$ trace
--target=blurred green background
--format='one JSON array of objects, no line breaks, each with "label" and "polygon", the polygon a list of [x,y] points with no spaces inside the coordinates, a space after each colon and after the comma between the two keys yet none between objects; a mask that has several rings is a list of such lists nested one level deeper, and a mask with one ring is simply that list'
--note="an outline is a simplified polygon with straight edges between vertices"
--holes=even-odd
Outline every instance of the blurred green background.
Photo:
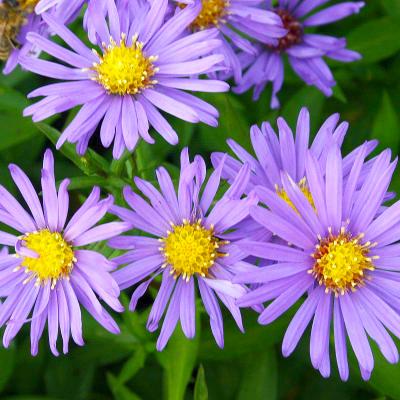
[{"label": "blurred green background", "polygon": [[[363,383],[353,356],[351,375],[348,383],[339,381],[332,356],[332,377],[325,380],[310,365],[307,334],[296,351],[288,360],[279,355],[282,336],[290,318],[290,313],[268,327],[257,326],[255,313],[244,312],[246,335],[240,333],[229,315],[225,319],[225,349],[219,351],[210,333],[207,316],[199,313],[196,338],[192,341],[185,340],[180,331],[176,331],[166,350],[160,354],[155,351],[156,334],[150,334],[144,328],[155,288],[134,314],[128,312],[115,316],[123,330],[120,336],[108,334],[86,315],[84,322],[85,345],[82,349],[72,345],[69,355],[56,358],[49,353],[46,332],[42,339],[39,357],[30,357],[28,327],[21,332],[10,349],[0,348],[0,399],[17,400],[99,400],[208,399],[267,400],[286,399],[400,399],[400,365],[388,365],[374,348],[376,364],[371,380]],[[360,14],[319,30],[338,36],[347,36],[349,47],[362,53],[363,60],[350,64],[330,63],[338,83],[333,98],[326,98],[314,88],[306,87],[288,68],[284,87],[280,94],[282,108],[278,111],[269,111],[270,90],[266,91],[257,103],[252,102],[250,93],[239,97],[233,94],[221,94],[202,96],[220,109],[220,126],[216,129],[201,125],[195,126],[169,118],[180,134],[180,146],[171,147],[158,137],[155,145],[140,144],[135,154],[126,156],[118,162],[111,162],[110,152],[103,150],[94,139],[91,144],[93,149],[83,158],[76,156],[72,146],[66,145],[57,153],[56,174],[58,179],[72,177],[72,208],[76,208],[93,185],[100,185],[105,192],[113,192],[117,202],[121,201],[121,188],[131,181],[132,173],[153,180],[155,167],[163,163],[173,174],[177,173],[179,154],[182,147],[189,146],[191,154],[199,153],[208,158],[212,151],[227,151],[226,140],[230,136],[249,149],[249,129],[252,124],[267,120],[274,123],[277,116],[283,115],[293,128],[301,105],[310,108],[313,135],[324,118],[337,111],[342,119],[350,122],[350,129],[344,144],[345,153],[369,138],[380,139],[379,150],[389,146],[396,157],[399,149],[400,65],[400,0],[367,0],[367,4]],[[34,182],[38,185],[43,151],[55,141],[63,127],[73,114],[52,119],[36,125],[22,116],[22,109],[29,103],[25,96],[31,90],[43,84],[43,79],[18,69],[8,77],[0,76],[0,182],[17,195],[7,169],[8,163],[13,162],[25,169]],[[391,188],[400,193],[400,178],[396,170]],[[129,291],[123,294],[123,303],[128,304]],[[110,251],[103,247],[104,252],[111,256]]]}]

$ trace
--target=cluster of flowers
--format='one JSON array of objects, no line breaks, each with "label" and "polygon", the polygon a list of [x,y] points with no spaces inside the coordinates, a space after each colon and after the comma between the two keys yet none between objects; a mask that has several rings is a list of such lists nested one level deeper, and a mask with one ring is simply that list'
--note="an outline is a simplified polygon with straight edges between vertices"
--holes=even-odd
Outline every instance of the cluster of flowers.
[{"label": "cluster of flowers", "polygon": [[[400,338],[400,244],[400,200],[388,208],[383,204],[394,197],[388,190],[395,164],[388,149],[367,161],[377,142],[368,141],[343,158],[340,148],[348,127],[346,121],[338,124],[339,116],[334,114],[324,122],[309,147],[310,125],[308,110],[303,109],[299,115],[295,136],[283,118],[278,119],[278,137],[269,123],[252,127],[250,134],[256,158],[234,142],[228,142],[237,158],[219,152],[212,155],[213,171],[207,179],[204,159],[197,155],[191,162],[187,148],[181,152],[181,167],[177,191],[167,170],[161,167],[156,170],[158,186],[139,178],[133,179],[139,194],[128,185],[123,191],[128,208],[115,205],[111,196],[100,201],[100,190],[95,187],[89,197],[67,223],[68,205],[68,178],[56,190],[52,152],[45,152],[42,173],[43,206],[27,176],[15,165],[10,165],[10,172],[31,213],[27,212],[5,188],[0,185],[0,221],[20,232],[20,236],[0,231],[0,244],[15,247],[15,254],[3,253],[0,258],[0,295],[6,299],[0,307],[0,325],[6,325],[2,343],[7,347],[25,322],[31,321],[31,354],[37,354],[39,341],[47,320],[50,349],[57,356],[57,336],[61,332],[63,351],[67,353],[70,336],[79,345],[83,345],[81,313],[81,305],[108,331],[118,333],[118,326],[100,302],[98,297],[116,312],[124,311],[119,299],[120,290],[134,287],[129,309],[134,312],[138,301],[154,281],[159,289],[148,318],[147,329],[155,332],[164,316],[157,344],[158,351],[164,349],[179,320],[186,338],[195,337],[195,300],[197,287],[218,347],[224,345],[223,323],[220,302],[230,311],[239,328],[243,330],[240,307],[250,307],[259,313],[259,324],[269,324],[304,297],[284,336],[282,350],[286,357],[292,352],[312,319],[310,354],[313,366],[325,377],[330,375],[329,346],[332,319],[337,364],[341,378],[347,380],[349,373],[346,342],[347,336],[358,360],[363,378],[368,380],[374,364],[368,336],[372,338],[390,363],[398,362],[398,351],[388,331]],[[110,247],[123,252],[110,261],[98,252],[79,247],[107,239]],[[122,220],[94,226],[108,212]],[[226,192],[216,201],[222,179],[229,182]]]},{"label": "cluster of flowers", "polygon": [[[129,208],[114,205],[112,195],[100,200],[100,189],[96,187],[68,222],[69,199],[67,178],[56,188],[53,155],[49,150],[45,153],[41,178],[42,203],[25,173],[14,164],[9,169],[30,213],[0,185],[0,221],[21,234],[0,232],[0,243],[15,250],[0,255],[0,326],[6,325],[2,343],[7,347],[25,323],[31,322],[31,350],[34,355],[47,322],[50,350],[57,356],[57,339],[60,332],[65,354],[71,337],[77,345],[83,345],[81,307],[85,308],[107,331],[118,333],[119,327],[98,299],[117,312],[124,311],[119,299],[120,290],[133,287],[131,312],[153,282],[161,283],[148,319],[147,328],[154,332],[163,320],[156,348],[163,350],[179,321],[187,338],[195,336],[195,299],[197,286],[217,344],[224,346],[222,302],[243,331],[240,307],[250,307],[259,313],[259,324],[269,324],[298,302],[302,302],[283,337],[283,355],[292,353],[312,319],[310,354],[313,366],[325,377],[330,375],[330,334],[332,321],[337,365],[343,381],[349,376],[346,340],[350,341],[364,379],[369,379],[374,363],[368,336],[374,340],[389,363],[398,362],[398,351],[388,331],[400,338],[400,244],[400,201],[387,208],[384,203],[394,197],[388,190],[395,164],[388,149],[367,161],[377,142],[366,142],[343,158],[340,148],[349,125],[334,114],[325,121],[309,146],[310,126],[308,110],[301,110],[294,136],[284,119],[278,119],[278,137],[269,123],[251,128],[251,138],[256,158],[232,140],[228,143],[237,158],[217,152],[212,155],[213,172],[207,177],[205,160],[197,155],[191,162],[187,148],[181,153],[181,167],[177,191],[165,167],[156,170],[158,187],[138,177],[134,181],[138,192],[127,186],[123,193]],[[92,136],[100,124],[100,139],[106,148],[114,141],[113,156],[118,159],[126,149],[133,151],[140,137],[151,144],[150,125],[171,144],[177,143],[178,137],[159,109],[191,123],[217,124],[218,110],[186,91],[221,92],[230,89],[224,79],[233,78],[240,93],[254,86],[257,98],[268,82],[272,82],[272,107],[278,107],[277,94],[283,84],[283,56],[287,53],[290,65],[302,79],[330,96],[335,81],[323,57],[344,61],[356,60],[360,55],[346,49],[346,40],[305,32],[306,27],[327,24],[359,11],[363,2],[346,2],[312,13],[328,0],[282,0],[274,7],[271,1],[235,0],[170,1],[166,0],[90,0],[83,21],[91,49],[65,26],[79,14],[84,0],[25,0],[37,7],[19,36],[22,47],[13,51],[5,71],[18,64],[34,73],[68,82],[54,83],[35,90],[28,97],[45,97],[24,111],[36,122],[79,105],[83,106],[60,137],[59,147],[66,141],[76,143],[78,153],[84,153]],[[99,242],[104,240],[121,254],[109,260],[96,250]],[[43,51],[60,60],[57,64],[34,56]],[[108,212],[121,220],[97,225]],[[70,49],[48,39],[56,34]],[[222,179],[229,184],[221,198]]]},{"label": "cluster of flowers", "polygon": [[[280,106],[277,95],[282,86],[284,76],[283,59],[287,54],[291,67],[307,84],[315,86],[330,97],[335,81],[324,57],[346,62],[357,60],[360,55],[346,48],[346,39],[305,32],[307,28],[331,23],[358,12],[364,2],[346,2],[318,10],[327,0],[282,0],[275,6],[268,0],[118,0],[19,0],[37,5],[29,20],[35,21],[24,26],[18,38],[21,48],[13,50],[4,72],[9,72],[18,63],[25,69],[46,77],[64,81],[44,86],[31,92],[28,97],[44,97],[40,101],[26,109],[24,114],[38,121],[78,106],[83,106],[59,139],[58,147],[67,141],[77,144],[78,154],[85,153],[90,139],[100,124],[100,139],[105,148],[114,143],[113,156],[118,159],[126,149],[133,151],[140,137],[149,143],[155,143],[148,130],[151,125],[168,143],[177,144],[178,135],[159,110],[191,123],[202,122],[216,127],[219,113],[213,106],[186,92],[223,92],[230,89],[225,80],[233,78],[236,92],[241,93],[253,87],[256,100],[268,83],[272,82],[272,108]],[[83,43],[66,25],[75,19],[84,4],[88,3],[83,23],[87,33],[87,44]],[[36,57],[42,51],[59,60],[59,62],[41,60]],[[59,37],[69,49],[49,39],[50,35]],[[197,76],[205,74],[210,78],[200,80]]]}]

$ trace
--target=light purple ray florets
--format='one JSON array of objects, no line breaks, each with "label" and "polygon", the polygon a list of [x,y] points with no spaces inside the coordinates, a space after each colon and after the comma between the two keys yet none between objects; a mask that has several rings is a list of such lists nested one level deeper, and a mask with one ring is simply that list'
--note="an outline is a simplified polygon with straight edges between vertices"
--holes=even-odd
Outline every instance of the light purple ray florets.
[{"label": "light purple ray florets", "polygon": [[[123,308],[118,299],[120,291],[110,272],[115,268],[115,264],[96,251],[84,249],[80,247],[111,238],[129,229],[130,225],[125,222],[112,222],[94,226],[102,219],[113,203],[112,195],[100,201],[100,189],[95,187],[89,197],[68,221],[69,199],[68,189],[69,179],[62,180],[57,191],[54,174],[54,160],[51,151],[47,150],[44,157],[41,180],[43,203],[41,203],[32,184],[26,174],[17,166],[12,163],[9,167],[12,177],[28,208],[29,212],[2,186],[0,186],[0,221],[18,233],[0,232],[0,243],[15,248],[15,254],[0,254],[0,296],[5,300],[0,306],[0,326],[6,326],[3,337],[3,345],[7,347],[25,323],[30,321],[31,328],[31,353],[36,356],[38,349],[38,344],[47,322],[50,348],[53,354],[58,356],[57,341],[60,332],[62,339],[64,353],[68,352],[70,335],[76,344],[83,346],[81,310],[82,306],[106,329],[114,333],[120,332],[118,326],[99,301],[97,296],[115,311],[121,312]],[[37,254],[26,246],[24,239],[27,235],[45,230],[59,233],[73,250],[74,258],[70,273],[57,279],[39,280],[36,274],[23,265],[25,257],[38,258]]]},{"label": "light purple ray florets", "polygon": [[247,70],[243,75],[243,79],[234,90],[238,93],[242,93],[254,87],[254,100],[257,100],[268,83],[272,83],[272,91],[271,108],[278,108],[280,104],[277,95],[283,85],[284,77],[284,59],[286,55],[290,65],[296,74],[307,84],[315,86],[327,96],[332,96],[332,89],[336,83],[331,71],[325,61],[324,57],[343,62],[351,62],[357,60],[362,56],[356,52],[346,49],[346,39],[312,33],[307,33],[307,28],[325,25],[340,20],[358,12],[364,6],[364,2],[343,2],[321,10],[314,11],[320,6],[328,2],[327,0],[279,0],[279,4],[276,8],[272,7],[271,1],[267,1],[269,10],[276,12],[282,19],[283,25],[288,31],[287,35],[279,41],[278,46],[272,46],[267,43],[258,45],[258,51],[256,56],[244,52],[240,53],[242,68]]},{"label": "light purple ray florets", "polygon": [[[139,178],[135,179],[136,186],[148,200],[147,201],[127,187],[124,192],[125,198],[131,210],[116,206],[111,210],[123,220],[131,223],[140,231],[140,236],[121,236],[110,240],[109,246],[130,251],[112,261],[124,266],[113,274],[121,289],[135,286],[130,305],[131,311],[135,310],[138,300],[143,296],[154,279],[161,279],[161,285],[151,310],[146,327],[152,332],[158,329],[161,319],[165,315],[157,345],[157,350],[162,350],[166,345],[179,320],[185,336],[192,339],[195,334],[195,285],[197,284],[204,306],[210,318],[211,329],[219,347],[224,347],[223,322],[219,302],[223,303],[231,313],[239,328],[243,330],[240,310],[235,304],[235,299],[247,292],[246,286],[231,283],[234,273],[242,271],[241,254],[234,245],[235,226],[247,216],[249,207],[257,202],[253,195],[243,199],[241,197],[249,178],[250,171],[248,165],[243,166],[234,182],[221,198],[213,205],[219,187],[223,162],[219,165],[206,181],[206,168],[204,160],[198,155],[191,163],[186,148],[181,155],[181,168],[177,194],[174,188],[173,181],[164,167],[157,168],[157,179],[160,189],[156,189],[152,184]],[[220,249],[225,257],[217,257],[205,276],[195,274],[185,277],[181,275],[174,277],[173,267],[167,264],[165,255],[160,248],[160,239],[166,238],[173,227],[196,222],[207,229],[213,228],[213,236],[226,241]]]},{"label": "light purple ray florets", "polygon": [[[348,380],[349,372],[346,340],[348,339],[357,358],[363,379],[369,379],[374,365],[374,361],[368,338],[376,342],[382,353],[390,363],[398,362],[398,351],[390,333],[400,338],[400,274],[400,251],[399,242],[400,201],[382,211],[382,205],[397,161],[391,162],[391,154],[388,149],[373,159],[371,167],[366,167],[368,143],[358,147],[347,178],[344,173],[345,162],[337,145],[333,144],[329,150],[325,165],[322,169],[315,155],[308,150],[305,161],[305,172],[313,202],[312,205],[288,174],[283,174],[283,186],[295,209],[290,206],[272,191],[262,187],[255,189],[261,202],[266,206],[253,207],[250,212],[252,218],[267,229],[274,232],[280,243],[248,240],[240,245],[241,250],[252,256],[270,261],[271,265],[238,275],[233,282],[259,284],[255,290],[243,296],[237,303],[241,306],[250,306],[270,301],[259,317],[260,324],[271,323],[305,296],[304,300],[292,320],[284,336],[282,348],[284,356],[288,356],[293,352],[311,321],[310,357],[313,365],[325,377],[330,376],[330,335],[333,330],[336,359],[340,376],[344,380]],[[366,269],[350,287],[335,292],[321,277],[319,281],[314,274],[316,263],[315,255],[324,239],[337,237],[341,233],[363,247],[373,268]]]},{"label": "light purple ray florets", "polygon": [[[168,5],[168,0],[156,0],[150,4],[137,1],[119,1],[118,6],[111,0],[89,2],[86,24],[92,36],[102,50],[125,39],[128,47],[136,40],[143,44],[143,54],[149,57],[153,56],[153,65],[156,72],[152,78],[152,85],[133,95],[110,94],[98,80],[92,64],[100,62],[100,57],[89,48],[74,34],[50,16],[43,15],[51,30],[61,38],[72,50],[67,49],[35,34],[28,35],[28,39],[38,47],[67,65],[24,57],[21,62],[26,69],[45,76],[67,82],[47,85],[32,92],[29,97],[45,96],[41,101],[25,109],[25,115],[32,115],[33,121],[39,121],[57,113],[65,111],[77,106],[83,106],[65,130],[57,143],[59,148],[65,141],[77,143],[77,152],[82,155],[86,150],[90,139],[99,125],[102,144],[107,148],[114,141],[113,156],[118,159],[125,149],[133,151],[140,137],[149,143],[155,143],[149,132],[150,125],[170,144],[178,143],[178,135],[160,112],[160,110],[192,123],[203,122],[212,126],[217,126],[218,111],[212,106],[185,91],[216,92],[228,91],[229,87],[226,83],[218,80],[199,79],[192,76],[215,72],[222,68],[223,54],[212,54],[221,44],[218,30],[214,29],[188,34],[186,29],[199,12],[199,4],[191,5],[178,12],[165,22]],[[104,1],[105,9],[101,5]]]}]

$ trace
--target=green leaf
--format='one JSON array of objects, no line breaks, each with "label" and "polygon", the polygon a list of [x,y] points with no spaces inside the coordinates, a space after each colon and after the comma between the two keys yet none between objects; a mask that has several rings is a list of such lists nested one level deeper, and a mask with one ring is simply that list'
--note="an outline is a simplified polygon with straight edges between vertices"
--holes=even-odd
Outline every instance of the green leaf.
[{"label": "green leaf", "polygon": [[379,108],[375,116],[371,137],[378,139],[382,148],[390,147],[396,154],[399,146],[399,130],[400,126],[396,111],[394,107],[390,97],[387,91],[384,91],[382,97],[381,103]]},{"label": "green leaf", "polygon": [[246,330],[245,334],[239,331],[235,323],[229,318],[224,319],[225,343],[223,351],[215,345],[215,341],[209,330],[205,330],[203,334],[203,338],[200,344],[199,357],[201,361],[211,360],[216,361],[230,360],[236,358],[242,357],[250,353],[262,352],[266,347],[280,342],[289,323],[294,314],[295,308],[293,308],[269,326],[262,326],[257,323],[257,316],[250,311],[243,311],[242,313]]},{"label": "green leaf", "polygon": [[16,361],[15,356],[16,355],[15,346],[12,346],[8,349],[0,348],[0,363],[1,367],[0,382],[0,393],[3,392],[6,385],[13,373]]},{"label": "green leaf", "polygon": [[123,384],[127,382],[136,375],[139,370],[143,368],[146,358],[146,353],[143,347],[139,346],[136,350],[133,356],[128,359],[123,366],[121,371],[118,377],[118,381]]},{"label": "green leaf", "polygon": [[389,16],[394,15],[400,15],[400,0],[381,0],[382,8],[383,6],[384,11],[386,11]]},{"label": "green leaf", "polygon": [[[85,155],[83,156],[78,155],[74,145],[70,143],[64,143],[62,147],[60,148],[60,152],[71,161],[80,169],[87,175],[96,174],[105,176],[107,174],[109,167],[107,161],[93,151],[89,149]],[[55,146],[60,136],[60,132],[56,129],[44,123],[37,123],[36,125],[39,130],[44,133]]]},{"label": "green leaf", "polygon": [[128,183],[123,180],[119,178],[113,176],[108,178],[96,176],[81,176],[79,177],[69,178],[70,182],[69,189],[72,190],[85,189],[89,188],[90,189],[94,186],[99,186],[105,188],[115,188],[120,190]]},{"label": "green leaf", "polygon": [[38,130],[30,118],[24,118],[22,115],[22,111],[28,104],[26,97],[17,91],[11,88],[3,86],[0,86],[0,126],[4,128],[0,132],[0,151],[4,150],[33,138],[39,134]]},{"label": "green leaf", "polygon": [[333,97],[337,99],[343,103],[347,103],[347,99],[343,91],[339,85],[337,83],[333,88]]},{"label": "green leaf", "polygon": [[194,391],[194,400],[208,400],[208,392],[203,365],[200,365],[198,371],[195,384]]},{"label": "green leaf", "polygon": [[[391,398],[396,400],[400,400],[400,364],[389,364],[388,362],[382,355],[375,344],[371,342],[374,355],[374,369],[371,378],[368,382],[373,388],[383,395],[389,396]],[[356,363],[353,361],[353,365]]]},{"label": "green leaf", "polygon": [[348,36],[348,47],[353,50],[360,52],[363,57],[360,62],[365,63],[370,63],[382,60],[391,56],[400,50],[400,42],[399,38],[400,32],[400,19],[389,17],[384,17],[382,18],[369,21],[353,30]]},{"label": "green leaf", "polygon": [[110,388],[114,396],[114,400],[140,400],[140,397],[139,397],[128,389],[128,388],[120,383],[118,379],[115,378],[112,374],[108,373],[107,376],[107,381]]},{"label": "green leaf", "polygon": [[[44,376],[46,385],[47,393],[54,397],[57,397],[68,400],[72,399],[77,400],[86,400],[87,398],[93,383],[95,369],[94,366],[88,363],[69,356],[68,358],[53,358],[48,362],[46,371]],[[68,375],[72,377],[75,376],[80,378],[74,381],[73,385],[69,379],[66,379],[66,371],[68,371]]]},{"label": "green leaf", "polygon": [[278,376],[276,355],[273,347],[268,348],[262,353],[251,354],[246,357],[243,376],[237,400],[277,400],[277,382]]},{"label": "green leaf", "polygon": [[310,112],[310,122],[312,131],[315,131],[319,123],[320,116],[325,99],[325,97],[317,88],[305,86],[299,90],[285,103],[281,113],[280,114],[287,122],[292,129],[294,131],[299,113],[302,107],[307,107]]},{"label": "green leaf", "polygon": [[220,115],[219,120],[219,125],[215,128],[202,124],[198,126],[202,147],[209,151],[219,151],[227,148],[226,141],[228,138],[232,138],[242,146],[247,149],[251,149],[250,138],[250,124],[247,118],[247,114],[243,104],[234,96],[228,93],[221,93],[223,94],[202,95],[203,98],[218,109]]},{"label": "green leaf", "polygon": [[[199,342],[199,329],[197,329],[195,338],[191,340],[186,339],[180,327],[177,327],[166,348],[163,352],[157,354],[158,359],[164,371],[165,398],[168,400],[183,400],[186,392],[186,388],[191,378],[193,369],[195,365],[197,357]],[[197,322],[197,328],[199,325]]]},{"label": "green leaf", "polygon": [[40,396],[31,395],[33,396],[27,395],[28,396],[21,395],[23,396],[15,396],[3,397],[2,400],[61,400],[61,398],[52,397],[46,396]]}]

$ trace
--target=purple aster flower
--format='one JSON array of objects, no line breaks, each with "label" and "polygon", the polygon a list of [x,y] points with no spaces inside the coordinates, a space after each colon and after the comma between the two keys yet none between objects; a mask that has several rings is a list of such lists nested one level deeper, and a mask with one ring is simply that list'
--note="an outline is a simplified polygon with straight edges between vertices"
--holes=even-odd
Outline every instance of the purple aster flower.
[{"label": "purple aster flower", "polygon": [[272,91],[271,108],[279,108],[279,102],[277,95],[283,84],[284,75],[283,56],[287,54],[289,63],[297,75],[305,82],[316,87],[327,96],[332,96],[332,88],[336,83],[324,57],[343,62],[351,62],[359,59],[360,55],[353,51],[346,49],[346,39],[311,33],[306,33],[306,28],[324,25],[340,20],[359,11],[363,6],[365,2],[345,2],[331,6],[325,9],[312,13],[317,8],[330,0],[279,0],[279,4],[276,8],[272,7],[272,1],[268,0],[268,8],[281,17],[283,25],[288,30],[287,35],[280,39],[278,45],[272,46],[268,43],[258,45],[258,52],[256,56],[246,53],[240,55],[242,67],[247,70],[235,91],[241,94],[254,86],[254,100],[258,99],[268,82],[272,82]]},{"label": "purple aster flower", "polygon": [[69,207],[68,178],[62,181],[57,192],[54,174],[54,160],[51,151],[47,150],[44,157],[41,179],[43,198],[43,207],[30,181],[18,166],[12,164],[9,168],[13,179],[29,209],[29,214],[4,187],[0,185],[0,221],[14,230],[20,232],[19,236],[0,231],[0,244],[14,246],[16,254],[8,255],[0,254],[0,294],[5,300],[0,307],[0,326],[6,325],[3,337],[3,343],[6,348],[25,323],[31,321],[31,353],[37,355],[39,342],[47,320],[50,349],[54,355],[58,355],[57,340],[60,331],[63,344],[63,352],[67,353],[70,336],[79,345],[83,345],[81,311],[81,305],[106,329],[113,333],[119,333],[118,326],[99,301],[97,295],[109,306],[116,311],[121,312],[123,308],[118,299],[120,291],[110,272],[115,268],[115,264],[96,251],[80,247],[116,236],[130,228],[127,222],[112,222],[94,226],[106,213],[112,204],[112,196],[100,201],[100,189],[95,187],[89,197],[67,223],[67,216]]},{"label": "purple aster flower", "polygon": [[135,179],[136,187],[148,198],[148,202],[128,187],[124,190],[125,199],[132,210],[114,206],[111,210],[122,219],[133,224],[140,232],[140,236],[123,236],[111,239],[109,246],[130,251],[113,260],[124,267],[112,274],[122,289],[139,284],[133,293],[129,308],[134,311],[139,300],[156,277],[160,275],[161,285],[148,318],[147,329],[152,332],[156,330],[164,313],[165,315],[156,349],[161,350],[165,347],[179,320],[185,336],[192,339],[195,335],[195,285],[197,285],[205,308],[210,317],[211,330],[219,347],[223,347],[224,342],[222,317],[219,300],[227,307],[241,331],[243,327],[239,309],[235,304],[235,299],[247,292],[244,286],[231,283],[232,275],[241,270],[241,256],[234,246],[235,225],[247,216],[249,207],[257,202],[254,196],[240,199],[249,177],[249,169],[247,165],[242,168],[233,184],[212,207],[220,182],[220,178],[223,162],[211,175],[205,184],[206,169],[204,160],[198,155],[191,163],[186,148],[181,155],[181,169],[177,195],[170,176],[166,170],[162,167],[157,170],[157,179],[161,190],[156,189],[152,184],[139,178]]},{"label": "purple aster flower", "polygon": [[[256,0],[201,0],[201,10],[194,21],[190,24],[190,30],[197,31],[215,27],[219,29],[221,33],[220,38],[222,42],[222,48],[217,50],[224,54],[225,58],[225,64],[229,71],[221,74],[224,78],[233,75],[237,82],[241,81],[242,69],[237,53],[238,49],[255,57],[257,52],[249,40],[240,34],[244,34],[249,38],[259,40],[271,46],[278,46],[279,40],[288,32],[283,27],[281,18],[275,13],[264,8],[264,1]],[[194,3],[190,0],[178,0],[178,8],[184,8],[188,4]]]},{"label": "purple aster flower", "polygon": [[349,373],[346,342],[347,336],[357,358],[363,379],[369,379],[374,363],[368,337],[375,341],[386,359],[391,363],[398,362],[398,352],[389,332],[400,338],[400,280],[399,271],[400,251],[399,242],[400,201],[379,213],[397,161],[390,162],[391,153],[388,149],[376,157],[361,186],[359,182],[369,145],[365,144],[358,148],[347,179],[344,175],[345,163],[336,144],[330,147],[324,169],[312,153],[308,152],[305,162],[306,176],[313,202],[313,206],[288,174],[283,174],[282,180],[284,188],[296,210],[274,192],[264,187],[258,187],[256,191],[260,199],[268,208],[260,206],[252,207],[250,213],[253,218],[279,237],[282,244],[260,241],[246,241],[240,245],[241,250],[253,256],[274,262],[274,264],[240,274],[235,278],[234,282],[256,283],[260,286],[237,301],[240,306],[249,306],[271,301],[258,318],[261,324],[271,323],[304,296],[304,300],[292,320],[284,336],[282,348],[284,356],[289,356],[294,350],[311,320],[310,356],[313,365],[325,377],[330,376],[330,334],[332,325],[336,358],[340,377],[347,381]]},{"label": "purple aster flower", "polygon": [[[283,199],[291,204],[283,185],[282,171],[288,174],[291,179],[296,182],[300,190],[311,200],[305,169],[306,154],[309,150],[318,161],[321,167],[325,168],[328,150],[334,142],[341,147],[349,126],[346,121],[339,123],[340,116],[336,113],[327,118],[319,129],[310,146],[310,116],[307,109],[303,108],[299,114],[294,135],[291,129],[282,117],[277,119],[278,136],[269,123],[265,122],[261,125],[261,129],[255,125],[250,129],[250,135],[255,157],[230,138],[227,143],[239,160],[220,152],[213,153],[211,158],[214,167],[220,164],[221,160],[226,157],[222,172],[222,177],[232,183],[244,163],[248,163],[251,169],[251,173],[246,192],[248,193],[257,186],[262,186],[277,193]],[[348,175],[354,162],[356,151],[354,151],[344,158],[343,166],[344,176]],[[266,230],[253,221],[245,221],[247,235],[251,226],[254,228],[254,234],[259,233],[264,235]],[[371,153],[377,145],[377,141],[370,141],[366,143],[367,155]],[[368,165],[362,176],[366,175],[373,159]]]},{"label": "purple aster flower", "polygon": [[58,19],[60,23],[70,23],[79,12],[84,0],[17,0],[18,6],[14,5],[10,0],[1,0],[0,4],[3,15],[2,19],[7,19],[9,32],[2,33],[10,37],[10,50],[1,55],[0,59],[6,61],[3,71],[4,74],[8,74],[13,71],[18,64],[20,57],[37,57],[40,53],[40,49],[27,40],[27,33],[32,32],[46,38],[49,34],[48,24],[44,23],[40,13],[47,10],[53,17]]},{"label": "purple aster flower", "polygon": [[100,124],[100,139],[106,148],[114,141],[113,156],[118,159],[126,148],[132,152],[140,137],[152,144],[155,140],[148,134],[150,125],[171,144],[177,144],[178,136],[166,119],[160,114],[159,109],[186,121],[196,123],[201,121],[212,126],[217,126],[218,110],[186,91],[220,92],[228,90],[229,86],[224,82],[216,80],[201,80],[192,76],[222,69],[223,55],[209,54],[221,45],[217,38],[219,31],[214,29],[184,35],[186,28],[195,18],[199,11],[200,4],[188,6],[164,23],[168,0],[154,0],[149,9],[138,8],[134,13],[126,1],[120,2],[118,8],[112,0],[107,2],[107,20],[101,7],[96,7],[97,2],[90,2],[88,9],[89,20],[94,24],[100,52],[85,46],[77,36],[48,15],[42,15],[49,27],[73,49],[68,50],[36,34],[28,34],[28,39],[38,47],[70,66],[24,57],[21,62],[25,68],[42,75],[66,81],[45,86],[30,93],[30,97],[45,96],[42,100],[26,109],[24,115],[31,115],[34,121],[42,120],[54,114],[68,110],[78,105],[82,105],[81,109],[63,133],[58,142],[58,148],[66,141],[77,143],[77,151],[81,155],[87,150],[89,140]]}]

